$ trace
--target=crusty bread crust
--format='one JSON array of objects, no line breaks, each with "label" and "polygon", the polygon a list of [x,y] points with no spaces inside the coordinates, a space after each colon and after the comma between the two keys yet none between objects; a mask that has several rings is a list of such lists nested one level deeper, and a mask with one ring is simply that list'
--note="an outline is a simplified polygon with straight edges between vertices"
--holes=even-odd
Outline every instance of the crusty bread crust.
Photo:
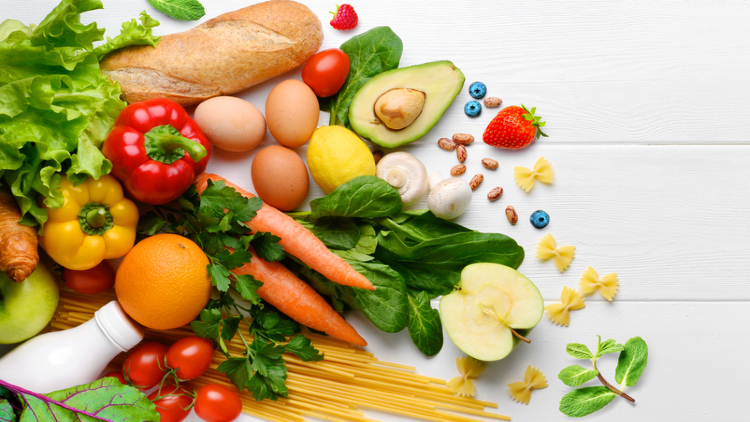
[{"label": "crusty bread crust", "polygon": [[221,15],[185,32],[163,36],[157,47],[145,46],[129,47],[106,56],[101,63],[103,73],[120,84],[127,102],[131,103],[158,97],[168,98],[182,105],[191,105],[215,96],[230,94],[241,91],[299,66],[315,54],[322,43],[323,37],[321,22],[309,8],[297,2],[286,0],[272,0]]}]

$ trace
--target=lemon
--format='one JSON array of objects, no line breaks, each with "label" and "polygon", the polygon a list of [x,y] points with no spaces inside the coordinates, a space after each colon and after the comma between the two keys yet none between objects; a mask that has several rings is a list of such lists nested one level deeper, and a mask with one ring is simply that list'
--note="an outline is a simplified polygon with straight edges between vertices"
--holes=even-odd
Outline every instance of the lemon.
[{"label": "lemon", "polygon": [[315,182],[328,194],[344,183],[356,177],[366,175],[375,175],[376,167],[373,156],[365,143],[353,131],[341,126],[320,126],[313,134],[307,149],[307,161],[310,173]]}]

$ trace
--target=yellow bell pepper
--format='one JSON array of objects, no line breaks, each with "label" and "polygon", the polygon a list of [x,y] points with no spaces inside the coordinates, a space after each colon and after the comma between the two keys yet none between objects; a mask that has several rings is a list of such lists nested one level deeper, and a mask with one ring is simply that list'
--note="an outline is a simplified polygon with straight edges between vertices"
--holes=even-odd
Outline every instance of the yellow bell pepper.
[{"label": "yellow bell pepper", "polygon": [[104,260],[123,257],[134,245],[139,214],[136,205],[130,200],[124,197],[121,185],[113,176],[105,175],[96,180],[90,178],[76,187],[65,177],[60,183],[60,189],[64,198],[63,206],[56,209],[48,209],[48,221],[44,224],[43,235],[39,239],[40,244],[52,259],[64,267],[75,270],[84,270],[92,268]]}]

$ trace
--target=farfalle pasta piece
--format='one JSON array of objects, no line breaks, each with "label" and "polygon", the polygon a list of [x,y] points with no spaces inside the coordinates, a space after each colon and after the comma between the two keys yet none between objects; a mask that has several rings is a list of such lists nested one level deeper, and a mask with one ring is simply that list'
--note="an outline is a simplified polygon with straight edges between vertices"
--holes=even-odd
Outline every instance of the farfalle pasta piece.
[{"label": "farfalle pasta piece", "polygon": [[461,375],[455,377],[448,381],[447,385],[452,391],[461,396],[467,397],[473,397],[475,394],[475,388],[472,379],[477,377],[485,368],[485,363],[476,359],[466,356],[460,358],[456,358],[456,365]]},{"label": "farfalle pasta piece", "polygon": [[551,184],[554,180],[554,172],[550,163],[544,157],[540,157],[535,164],[533,170],[519,166],[514,168],[514,175],[518,185],[528,193],[533,188],[537,180],[546,184]]},{"label": "farfalle pasta piece", "polygon": [[557,247],[556,241],[552,235],[548,233],[539,242],[537,250],[537,258],[544,260],[553,259],[559,271],[564,272],[569,266],[575,255],[575,246],[565,246]]},{"label": "farfalle pasta piece", "polygon": [[518,402],[523,403],[528,405],[531,397],[531,390],[544,388],[548,387],[546,378],[540,370],[529,365],[525,374],[525,380],[522,382],[516,382],[508,385],[510,394],[513,399]]},{"label": "farfalle pasta piece", "polygon": [[575,310],[579,310],[585,307],[585,301],[581,294],[569,287],[564,287],[561,296],[561,303],[552,304],[545,307],[545,309],[548,313],[549,318],[558,325],[569,326],[570,316],[570,311]]},{"label": "farfalle pasta piece", "polygon": [[583,295],[590,295],[598,290],[607,300],[611,302],[617,293],[619,284],[616,273],[610,273],[600,278],[598,274],[593,267],[589,266],[582,275],[580,281],[580,288]]}]

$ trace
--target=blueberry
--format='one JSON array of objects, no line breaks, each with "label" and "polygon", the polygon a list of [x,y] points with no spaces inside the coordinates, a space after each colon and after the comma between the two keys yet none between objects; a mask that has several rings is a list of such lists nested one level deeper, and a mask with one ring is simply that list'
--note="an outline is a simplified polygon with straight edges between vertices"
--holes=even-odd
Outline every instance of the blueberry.
[{"label": "blueberry", "polygon": [[468,102],[467,102],[464,108],[465,114],[470,117],[475,117],[479,115],[480,114],[482,109],[481,104],[477,101],[470,101]]},{"label": "blueberry", "polygon": [[476,81],[478,82],[474,82],[470,85],[469,92],[472,97],[476,99],[480,99],[483,98],[486,94],[486,87],[484,83],[480,82]]},{"label": "blueberry", "polygon": [[540,229],[545,227],[549,224],[550,218],[549,214],[542,210],[537,210],[531,214],[530,219],[531,224],[536,228]]}]

